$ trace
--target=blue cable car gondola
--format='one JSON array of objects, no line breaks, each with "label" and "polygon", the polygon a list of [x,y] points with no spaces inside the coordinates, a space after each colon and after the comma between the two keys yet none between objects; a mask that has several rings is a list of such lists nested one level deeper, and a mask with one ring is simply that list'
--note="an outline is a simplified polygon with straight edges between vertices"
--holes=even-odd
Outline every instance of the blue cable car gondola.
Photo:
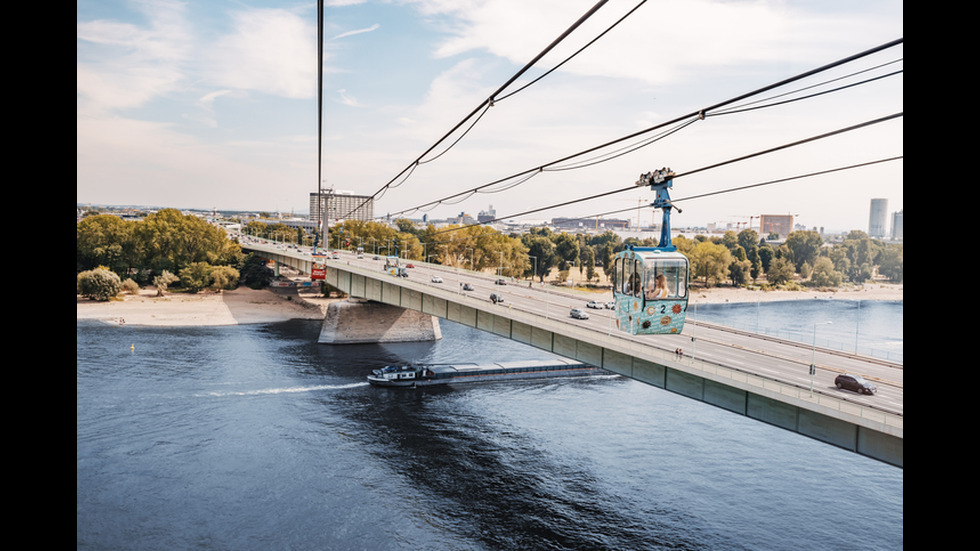
[{"label": "blue cable car gondola", "polygon": [[663,210],[661,237],[657,247],[629,247],[614,256],[613,286],[617,327],[622,331],[634,334],[680,334],[685,323],[688,297],[689,261],[671,242],[670,231],[670,212],[673,207],[667,190],[672,186],[673,172],[666,168],[641,175],[636,185],[649,185],[656,193],[656,198],[652,206]]}]

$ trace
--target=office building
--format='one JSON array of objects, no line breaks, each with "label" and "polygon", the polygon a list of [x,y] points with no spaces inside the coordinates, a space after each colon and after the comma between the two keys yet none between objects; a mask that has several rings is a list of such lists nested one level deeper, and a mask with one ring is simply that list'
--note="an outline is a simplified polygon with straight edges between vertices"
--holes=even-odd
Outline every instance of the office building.
[{"label": "office building", "polygon": [[766,215],[764,214],[760,216],[760,228],[759,233],[764,238],[771,234],[777,234],[780,238],[784,238],[793,231],[794,223],[794,219],[793,215]]},{"label": "office building", "polygon": [[349,191],[331,190],[321,194],[315,193],[310,193],[310,219],[314,221],[321,220],[320,214],[321,210],[327,215],[331,224],[342,220],[358,220],[369,221],[373,219],[373,197],[369,196],[356,195]]},{"label": "office building", "polygon": [[871,199],[868,235],[873,238],[885,238],[887,235],[886,231],[887,211],[887,199],[879,198]]}]

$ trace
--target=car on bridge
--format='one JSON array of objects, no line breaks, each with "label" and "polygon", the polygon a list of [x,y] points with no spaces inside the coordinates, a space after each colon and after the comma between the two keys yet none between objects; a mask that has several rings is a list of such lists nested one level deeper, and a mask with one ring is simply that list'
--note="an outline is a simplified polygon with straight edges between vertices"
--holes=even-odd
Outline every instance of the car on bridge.
[{"label": "car on bridge", "polygon": [[505,280],[501,278],[502,279],[497,279],[495,282],[496,285],[506,285],[506,281]]},{"label": "car on bridge", "polygon": [[599,302],[595,301],[588,301],[586,305],[587,308],[599,309],[603,308]]},{"label": "car on bridge", "polygon": [[491,302],[495,304],[504,302],[504,298],[502,295],[495,293],[491,293],[490,298]]},{"label": "car on bridge", "polygon": [[577,319],[589,319],[589,314],[583,310],[576,308],[572,308],[570,311],[570,317]]},{"label": "car on bridge", "polygon": [[462,287],[463,291],[473,291],[474,289],[472,285],[468,283],[464,283]]},{"label": "car on bridge", "polygon": [[439,276],[432,276],[431,281],[434,283],[443,283],[443,278],[442,278]]},{"label": "car on bridge", "polygon": [[835,379],[835,384],[838,389],[843,389],[865,394],[872,395],[876,393],[877,389],[875,385],[858,375],[844,373],[839,375]]}]

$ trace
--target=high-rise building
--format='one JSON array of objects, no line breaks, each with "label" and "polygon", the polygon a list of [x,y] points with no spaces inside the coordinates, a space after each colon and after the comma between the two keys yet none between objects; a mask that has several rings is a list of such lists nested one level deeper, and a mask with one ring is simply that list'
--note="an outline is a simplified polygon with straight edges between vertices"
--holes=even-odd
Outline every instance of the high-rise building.
[{"label": "high-rise building", "polygon": [[871,199],[869,223],[868,236],[874,238],[883,238],[887,236],[886,230],[887,214],[887,199],[879,198]]},{"label": "high-rise building", "polygon": [[310,192],[310,219],[316,221],[321,220],[320,214],[321,208],[331,223],[348,219],[368,221],[373,220],[373,197],[369,196],[356,195],[349,191],[332,190],[321,194]]},{"label": "high-rise building", "polygon": [[892,216],[892,223],[891,238],[894,240],[898,240],[900,241],[904,239],[903,234],[904,229],[903,226],[903,210],[895,212]]}]

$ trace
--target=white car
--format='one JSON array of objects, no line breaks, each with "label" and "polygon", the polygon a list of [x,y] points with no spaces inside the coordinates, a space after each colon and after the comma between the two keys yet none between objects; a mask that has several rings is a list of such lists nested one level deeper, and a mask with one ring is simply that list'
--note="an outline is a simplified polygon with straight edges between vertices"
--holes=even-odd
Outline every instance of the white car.
[{"label": "white car", "polygon": [[443,278],[442,278],[439,276],[432,276],[431,281],[434,283],[443,283]]},{"label": "white car", "polygon": [[601,304],[599,302],[595,301],[590,301],[585,305],[589,308],[598,309],[602,308]]}]

